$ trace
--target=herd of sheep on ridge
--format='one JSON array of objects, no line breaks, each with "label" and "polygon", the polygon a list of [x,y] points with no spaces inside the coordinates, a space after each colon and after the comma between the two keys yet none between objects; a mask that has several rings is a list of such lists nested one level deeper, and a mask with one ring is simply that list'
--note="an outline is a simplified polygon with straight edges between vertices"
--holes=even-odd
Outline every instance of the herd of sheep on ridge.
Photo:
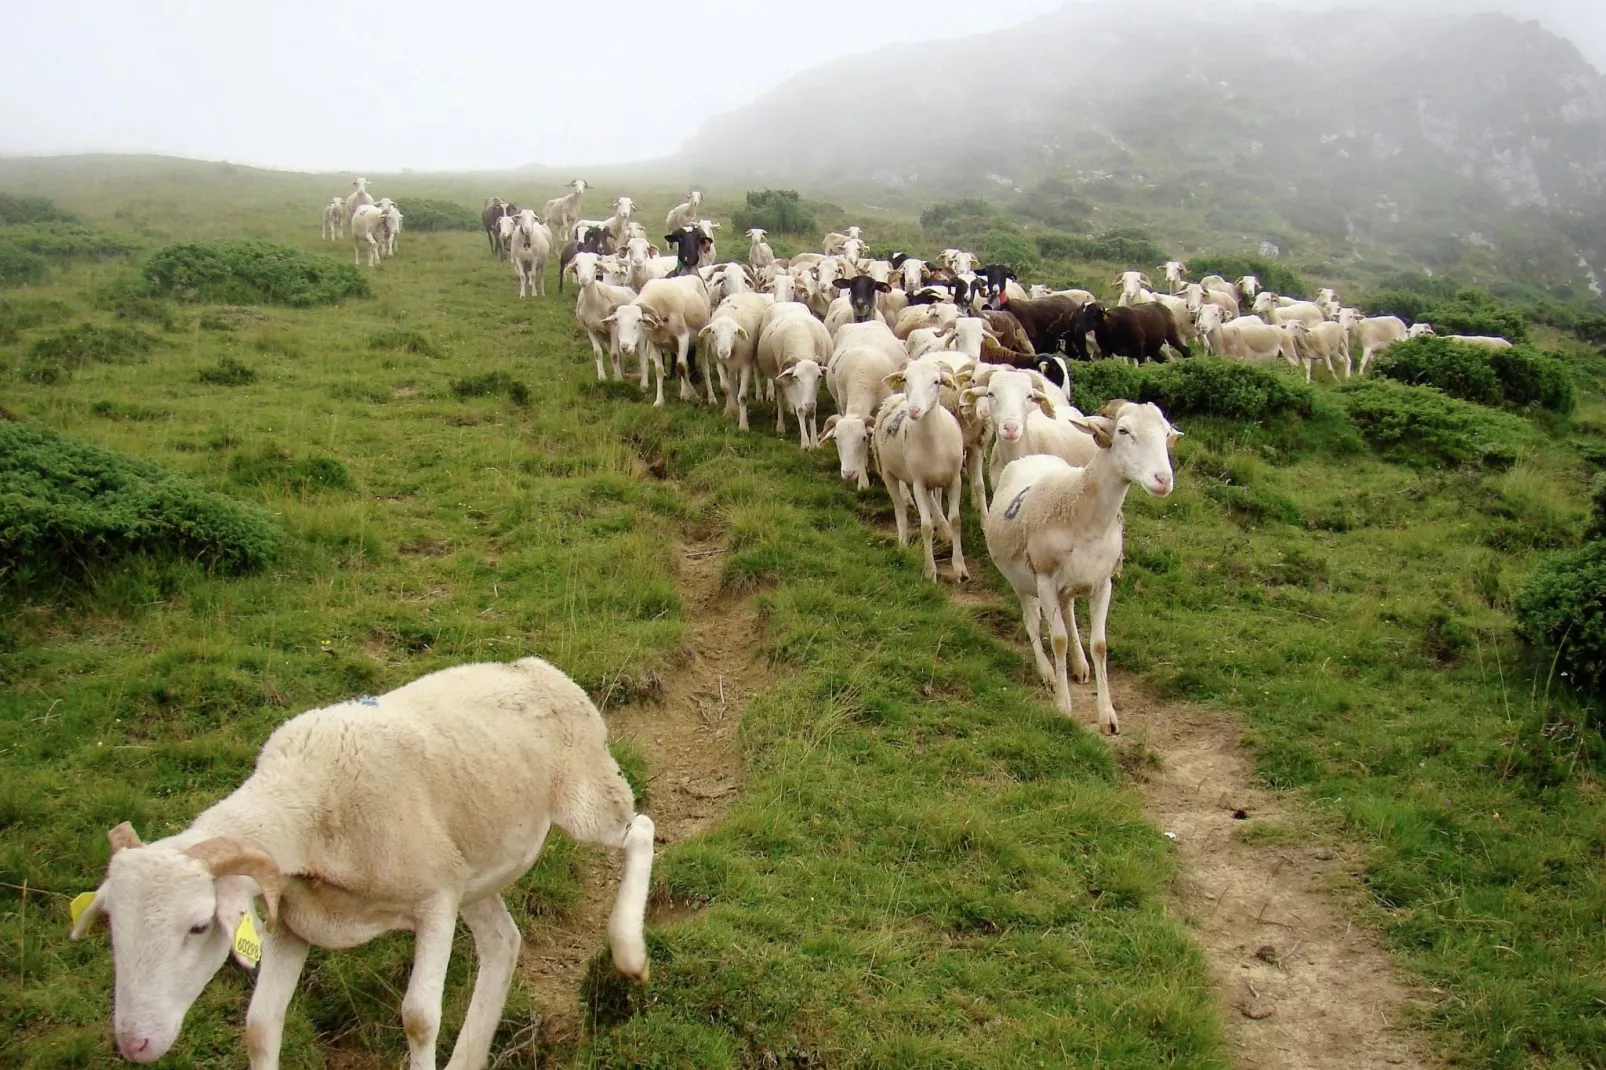
[{"label": "herd of sheep on ridge", "polygon": [[[1361,349],[1361,374],[1379,348],[1432,328],[1343,308],[1330,288],[1308,303],[1262,291],[1256,278],[1186,280],[1181,262],[1163,265],[1170,293],[1155,293],[1145,272],[1123,272],[1118,302],[1107,309],[1088,291],[1022,287],[1012,272],[951,248],[933,265],[904,254],[872,259],[858,227],[827,235],[821,252],[777,258],[760,229],[750,230],[746,263],[717,261],[714,222],[701,218],[699,192],[669,212],[662,254],[622,195],[607,220],[582,219],[583,180],[536,212],[491,197],[481,215],[492,253],[514,263],[522,296],[543,295],[552,251],[578,288],[574,317],[592,345],[598,379],[623,379],[625,357],[661,406],[666,375],[675,375],[684,402],[704,394],[747,430],[749,399],[775,405],[778,434],[792,412],[804,450],[835,442],[842,478],[864,491],[872,465],[892,495],[900,546],[910,541],[909,501],[918,513],[926,578],[936,579],[935,536],[950,543],[953,579],[966,580],[959,507],[966,482],[993,561],[1017,594],[1038,670],[1063,714],[1071,714],[1069,678],[1095,682],[1100,730],[1118,731],[1106,674],[1106,621],[1123,538],[1122,505],[1132,484],[1159,498],[1175,488],[1170,449],[1181,434],[1155,405],[1115,400],[1091,416],[1070,405],[1067,356],[1154,360],[1197,339],[1213,354],[1352,372],[1351,349]],[[189,1007],[230,957],[258,971],[245,1025],[251,1070],[277,1070],[285,1015],[310,947],[349,948],[399,928],[415,933],[414,965],[401,1008],[412,1070],[434,1070],[445,981],[457,917],[471,930],[479,962],[472,998],[448,1067],[484,1070],[522,942],[500,893],[532,867],[550,830],[621,849],[626,860],[607,931],[616,968],[637,982],[649,976],[643,931],[655,832],[608,750],[604,720],[583,690],[554,666],[536,658],[446,668],[395,690],[299,714],[271,734],[248,781],[177,834],[145,845],[127,822],[108,832],[112,855],[105,881],[73,907],[75,939],[103,918],[114,936],[116,1045],[141,1064],[163,1057],[176,1040]],[[394,255],[403,217],[393,200],[372,198],[363,179],[324,208],[324,237],[352,236],[358,265]],[[1082,647],[1072,605],[1089,599],[1091,662]],[[836,404],[821,430],[815,417],[821,381]],[[1502,338],[1461,338],[1485,346],[1510,345]]]}]

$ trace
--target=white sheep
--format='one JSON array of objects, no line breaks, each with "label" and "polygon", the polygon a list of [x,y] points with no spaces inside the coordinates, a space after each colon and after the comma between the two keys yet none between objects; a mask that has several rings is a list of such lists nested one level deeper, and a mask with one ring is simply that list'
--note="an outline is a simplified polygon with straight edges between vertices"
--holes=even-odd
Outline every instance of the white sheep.
[{"label": "white sheep", "polygon": [[[572,233],[575,226],[581,219],[583,195],[589,187],[585,180],[576,179],[568,184],[571,191],[567,194],[550,200],[545,204],[541,216],[548,221],[554,235],[567,235]],[[584,240],[581,236],[573,240]]]},{"label": "white sheep", "polygon": [[547,228],[530,209],[524,209],[515,218],[509,245],[510,255],[519,283],[519,297],[536,295],[545,296],[545,274],[551,250],[551,237]]},{"label": "white sheep", "polygon": [[1318,290],[1314,303],[1322,312],[1325,319],[1336,322],[1342,306],[1336,295],[1336,291],[1331,288],[1322,288]]},{"label": "white sheep", "polygon": [[1286,325],[1305,369],[1307,382],[1311,382],[1313,366],[1318,360],[1324,363],[1333,377],[1338,378],[1334,359],[1342,367],[1344,380],[1351,377],[1352,363],[1349,347],[1348,334],[1341,325],[1333,321],[1325,321],[1313,328],[1297,320]]},{"label": "white sheep", "polygon": [[366,204],[357,207],[351,218],[351,231],[354,244],[354,261],[359,267],[362,263],[362,251],[366,244],[369,266],[377,266],[380,261],[380,240],[385,226],[383,211],[373,204]]},{"label": "white sheep", "polygon": [[1180,262],[1172,260],[1165,263],[1162,268],[1169,287],[1173,293],[1177,292],[1177,288],[1185,281],[1185,266]]},{"label": "white sheep", "polygon": [[1088,431],[1072,422],[1083,415],[1071,405],[1063,393],[1038,372],[991,365],[980,368],[961,397],[966,407],[985,412],[994,440],[987,472],[996,490],[1007,465],[1025,455],[1040,454],[1054,455],[1077,467],[1089,463],[1098,449]]},{"label": "white sheep", "polygon": [[1408,338],[1413,339],[1425,336],[1435,336],[1436,332],[1430,323],[1422,322],[1411,324],[1408,330]]},{"label": "white sheep", "polygon": [[765,392],[776,399],[776,429],[778,434],[785,435],[785,412],[790,406],[798,421],[801,447],[806,450],[816,449],[819,443],[816,417],[818,389],[831,353],[831,340],[823,325],[798,303],[777,303],[766,312],[756,352],[759,373],[773,385]]},{"label": "white sheep", "polygon": [[1404,340],[1408,337],[1408,329],[1403,320],[1395,316],[1366,317],[1356,309],[1346,308],[1340,311],[1339,322],[1347,334],[1352,345],[1360,345],[1362,352],[1359,373],[1365,375],[1375,353],[1396,342]]},{"label": "white sheep", "polygon": [[699,333],[715,363],[725,395],[725,416],[736,419],[740,430],[749,431],[747,396],[753,378],[753,363],[765,313],[775,302],[768,294],[740,293],[727,298],[717,306],[709,322]]},{"label": "white sheep", "polygon": [[698,221],[700,205],[702,200],[701,191],[691,190],[687,201],[680,204],[671,209],[666,218],[666,232],[672,232]]},{"label": "white sheep", "polygon": [[913,293],[923,286],[927,277],[927,265],[925,261],[914,258],[908,258],[903,261],[897,269],[902,281],[902,289],[907,293]]},{"label": "white sheep", "polygon": [[1254,309],[1263,315],[1267,323],[1275,325],[1284,324],[1297,320],[1304,322],[1307,327],[1313,328],[1328,318],[1320,306],[1313,302],[1284,298],[1264,290],[1256,299]]},{"label": "white sheep", "polygon": [[1261,289],[1261,283],[1257,276],[1251,274],[1241,277],[1236,284],[1242,298],[1253,301]]},{"label": "white sheep", "polygon": [[613,204],[614,214],[600,224],[609,233],[616,248],[622,246],[627,239],[626,228],[636,209],[635,203],[629,196],[621,195]]},{"label": "white sheep", "polygon": [[332,198],[330,203],[326,206],[323,213],[322,232],[323,238],[329,240],[338,240],[343,236],[344,216],[344,200],[337,196]]},{"label": "white sheep", "polygon": [[367,179],[359,177],[353,181],[354,192],[347,196],[343,203],[343,211],[344,219],[349,223],[359,207],[374,205],[374,199],[367,189]]},{"label": "white sheep", "polygon": [[[697,395],[690,382],[690,356],[694,339],[710,319],[706,287],[697,275],[687,275],[673,278],[657,278],[648,282],[633,302],[620,306],[604,321],[614,323],[617,348],[623,353],[638,355],[642,367],[641,387],[647,390],[649,368],[656,372],[655,407],[664,405],[663,389],[665,376],[663,350],[673,347],[676,352],[675,367],[680,378],[681,401],[696,401]],[[707,376],[708,401],[715,401],[712,376]]]},{"label": "white sheep", "polygon": [[613,340],[609,318],[619,306],[632,302],[637,294],[623,285],[611,285],[599,280],[599,255],[594,253],[578,253],[572,263],[579,288],[574,317],[585,332],[594,352],[598,381],[608,379],[603,360],[605,350],[610,355],[614,379],[623,379],[618,352]]},{"label": "white sheep", "polygon": [[386,694],[304,712],[273,731],[247,781],[178,834],[145,845],[126,822],[109,831],[112,854],[106,878],[71,930],[80,939],[100,917],[110,922],[115,970],[114,1029],[119,1050],[133,1062],[153,1062],[171,1049],[191,1004],[230,955],[235,933],[260,895],[267,909],[259,969],[245,1025],[253,1070],[277,1070],[286,1011],[310,947],[351,948],[395,929],[414,932],[413,970],[400,1010],[413,1070],[435,1067],[442,997],[458,917],[473,934],[480,968],[450,1066],[484,1068],[516,966],[522,938],[499,893],[531,869],[553,825],[573,839],[624,850],[624,868],[608,931],[615,967],[638,982],[649,975],[643,928],[653,851],[654,823],[635,812],[632,792],[608,750],[605,723],[585,692],[559,670],[535,657],[506,664],[472,664],[437,671]]},{"label": "white sheep", "polygon": [[863,490],[869,489],[869,435],[877,411],[892,391],[885,379],[904,366],[903,360],[896,360],[874,345],[852,345],[833,354],[826,382],[838,411],[828,418],[819,440],[835,442],[838,453],[841,478]]},{"label": "white sheep", "polygon": [[1118,275],[1112,284],[1121,287],[1121,293],[1118,302],[1118,306],[1128,306],[1133,304],[1140,303],[1140,291],[1147,289],[1152,290],[1153,284],[1144,272],[1128,270]]},{"label": "white sheep", "polygon": [[766,240],[766,231],[762,228],[751,228],[746,232],[749,239],[748,263],[754,270],[761,270],[771,267],[775,262],[775,255],[771,247]]},{"label": "white sheep", "polygon": [[1444,337],[1451,341],[1488,349],[1506,349],[1513,348],[1513,343],[1504,337],[1492,336],[1449,335]]},{"label": "white sheep", "polygon": [[[1118,719],[1108,691],[1106,626],[1112,593],[1112,577],[1121,560],[1123,545],[1122,510],[1129,485],[1136,483],[1152,496],[1166,497],[1175,484],[1168,451],[1182,432],[1172,427],[1156,405],[1111,401],[1099,414],[1075,421],[1095,439],[1099,451],[1085,467],[1074,467],[1058,457],[1035,455],[1016,460],[1005,468],[983,526],[989,553],[1018,596],[1039,674],[1054,686],[1056,707],[1067,717],[1072,713],[1067,668],[1070,637],[1076,630],[1073,599],[1086,596],[1090,601],[1092,666],[1096,682],[1099,728],[1114,735],[1119,729]],[[1072,667],[1077,680],[1085,682],[1089,667],[1077,636]],[[1054,656],[1052,666],[1042,650],[1040,623],[1047,619]]]},{"label": "white sheep", "polygon": [[1299,366],[1301,362],[1288,326],[1249,321],[1245,317],[1220,325],[1221,348],[1217,351],[1227,356],[1253,363],[1269,362],[1280,356],[1292,366]]},{"label": "white sheep", "polygon": [[[886,378],[887,385],[896,391],[880,406],[872,437],[878,471],[894,503],[899,546],[906,546],[909,540],[908,503],[911,491],[918,512],[924,557],[923,574],[928,581],[938,578],[932,538],[936,529],[952,543],[952,575],[957,582],[969,579],[962,549],[960,510],[964,465],[964,436],[958,418],[941,403],[941,388],[958,389],[958,383],[949,367],[934,354],[910,364]],[[946,493],[946,516],[939,502],[937,491]]]},{"label": "white sheep", "polygon": [[381,221],[380,250],[382,256],[391,257],[395,256],[396,241],[402,229],[404,217],[394,202],[387,202],[381,208]]}]

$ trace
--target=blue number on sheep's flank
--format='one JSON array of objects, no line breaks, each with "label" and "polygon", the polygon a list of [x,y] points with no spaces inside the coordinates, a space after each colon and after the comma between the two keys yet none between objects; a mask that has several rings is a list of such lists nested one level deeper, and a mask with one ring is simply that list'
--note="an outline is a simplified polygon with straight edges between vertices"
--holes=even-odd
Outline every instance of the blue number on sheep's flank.
[{"label": "blue number on sheep's flank", "polygon": [[897,436],[907,413],[907,409],[900,409],[895,415],[888,432],[889,436]]},{"label": "blue number on sheep's flank", "polygon": [[358,701],[362,706],[376,707],[379,705],[377,698],[370,696],[361,696]]},{"label": "blue number on sheep's flank", "polygon": [[1020,491],[1005,510],[1005,518],[1011,520],[1015,519],[1023,506],[1024,500],[1032,487],[1028,486]]}]

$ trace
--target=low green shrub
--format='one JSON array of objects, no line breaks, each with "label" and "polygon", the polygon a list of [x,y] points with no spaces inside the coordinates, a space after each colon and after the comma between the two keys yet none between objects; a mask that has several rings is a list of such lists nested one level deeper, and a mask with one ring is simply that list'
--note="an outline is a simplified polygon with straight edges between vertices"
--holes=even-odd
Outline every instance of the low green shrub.
[{"label": "low green shrub", "polygon": [[403,216],[405,229],[417,232],[466,231],[479,231],[482,225],[479,214],[472,208],[450,201],[420,198],[411,198],[397,203],[397,207]]},{"label": "low green shrub", "polygon": [[27,424],[0,423],[0,563],[0,584],[26,589],[36,584],[83,578],[93,569],[113,564],[132,555],[186,559],[223,573],[239,573],[261,568],[275,555],[283,531],[265,513],[211,491],[156,464],[61,435],[53,430]]},{"label": "low green shrub", "polygon": [[315,455],[297,459],[281,449],[271,446],[256,452],[239,452],[230,457],[228,476],[231,483],[244,488],[280,490],[303,496],[320,491],[348,491],[355,487],[347,467],[337,459]]},{"label": "low green shrub", "polygon": [[53,201],[47,198],[22,196],[0,192],[0,224],[9,225],[60,222],[76,222],[76,216],[59,208]]},{"label": "low green shrub", "polygon": [[440,357],[441,353],[428,337],[417,331],[400,329],[388,329],[371,335],[368,346],[372,350],[400,350],[432,357]]},{"label": "low green shrub", "polygon": [[1395,315],[1409,323],[1429,322],[1440,335],[1455,334],[1504,337],[1516,343],[1528,340],[1528,324],[1520,309],[1483,291],[1464,289],[1457,292],[1455,298],[1450,300],[1415,290],[1387,290],[1374,292],[1359,304],[1370,316]]},{"label": "low green shrub", "polygon": [[1416,466],[1433,466],[1479,464],[1494,468],[1509,468],[1516,460],[1520,448],[1534,438],[1530,427],[1518,418],[1454,398],[1433,387],[1409,385],[1382,378],[1348,383],[1337,390],[1337,397],[1370,446],[1388,459]]},{"label": "low green shrub", "polygon": [[244,306],[223,306],[201,313],[196,321],[201,329],[216,332],[234,332],[242,329],[252,322],[260,322],[266,318],[260,310]]},{"label": "low green shrub", "polygon": [[256,381],[257,373],[252,367],[241,362],[231,355],[224,354],[216,364],[204,367],[198,373],[197,378],[202,384],[220,386],[237,386],[250,385]]},{"label": "low green shrub", "polygon": [[1576,404],[1576,395],[1566,368],[1560,361],[1523,345],[1503,350],[1490,350],[1437,337],[1425,336],[1392,345],[1379,355],[1374,366],[1379,375],[1412,385],[1432,386],[1456,398],[1488,406],[1518,409],[1537,407],[1564,415],[1572,412]]},{"label": "low green shrub", "polygon": [[95,307],[113,313],[118,319],[139,320],[160,324],[164,330],[176,330],[180,324],[179,316],[171,304],[163,298],[149,294],[133,280],[125,278],[115,280],[99,288],[91,299]]},{"label": "low green shrub", "polygon": [[1140,367],[1111,360],[1072,364],[1075,404],[1085,411],[1094,411],[1114,397],[1158,404],[1168,417],[1209,416],[1257,422],[1286,413],[1308,415],[1312,410],[1312,390],[1304,385],[1251,365],[1217,358],[1204,358]]},{"label": "low green shrub", "polygon": [[48,274],[48,262],[42,257],[10,241],[0,240],[0,287],[11,287],[40,283]]},{"label": "low green shrub", "polygon": [[1122,263],[1156,264],[1169,259],[1168,255],[1143,231],[1116,229],[1096,237],[1057,233],[1039,234],[1033,239],[1038,252],[1043,258],[1056,260],[1111,261]]},{"label": "low green shrub", "polygon": [[71,318],[72,309],[63,302],[53,299],[16,297],[0,299],[0,344],[9,344],[18,340],[21,331],[59,322]]},{"label": "low green shrub", "polygon": [[76,222],[45,222],[6,227],[0,231],[0,238],[41,256],[60,258],[125,256],[138,251],[137,245],[103,230]]},{"label": "low green shrub", "polygon": [[277,244],[244,241],[188,244],[167,247],[154,254],[142,270],[147,286],[156,293],[176,296],[186,300],[234,304],[279,304],[301,307],[334,303],[344,298],[369,296],[370,288],[367,279],[355,266]]},{"label": "low green shrub", "polygon": [[1596,697],[1606,696],[1606,540],[1597,539],[1578,549],[1546,555],[1515,600],[1517,630],[1524,640],[1553,662],[1559,674],[1582,691]]},{"label": "low green shrub", "polygon": [[157,344],[156,338],[140,330],[118,326],[102,327],[86,323],[80,323],[45,334],[33,342],[23,363],[24,374],[33,381],[51,383],[63,381],[90,361],[104,363],[133,363],[142,360]]},{"label": "low green shrub", "polygon": [[503,394],[518,407],[527,407],[531,399],[529,388],[522,382],[501,371],[497,371],[452,380],[450,384],[453,393],[460,398],[464,399],[495,394]]},{"label": "low green shrub", "polygon": [[815,214],[805,205],[797,191],[782,189],[766,189],[761,191],[746,191],[746,205],[733,214],[733,229],[739,233],[757,227],[777,234],[812,235],[819,231]]}]

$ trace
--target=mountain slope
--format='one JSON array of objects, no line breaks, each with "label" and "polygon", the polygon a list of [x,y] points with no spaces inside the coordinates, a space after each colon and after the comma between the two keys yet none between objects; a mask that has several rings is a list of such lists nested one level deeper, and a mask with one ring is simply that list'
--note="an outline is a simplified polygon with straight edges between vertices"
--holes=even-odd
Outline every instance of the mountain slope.
[{"label": "mountain slope", "polygon": [[703,173],[920,201],[958,195],[989,196],[1057,228],[1096,230],[1115,218],[1148,219],[1187,239],[1276,243],[1331,258],[1404,256],[1431,269],[1509,270],[1535,284],[1582,292],[1581,258],[1606,262],[1606,81],[1571,45],[1538,27],[1502,16],[1404,16],[1378,12],[1282,13],[1268,6],[1225,16],[1193,3],[1135,15],[1105,5],[1072,5],[1024,27],[955,41],[885,49],[807,71],[746,108],[710,121],[681,151]]}]

